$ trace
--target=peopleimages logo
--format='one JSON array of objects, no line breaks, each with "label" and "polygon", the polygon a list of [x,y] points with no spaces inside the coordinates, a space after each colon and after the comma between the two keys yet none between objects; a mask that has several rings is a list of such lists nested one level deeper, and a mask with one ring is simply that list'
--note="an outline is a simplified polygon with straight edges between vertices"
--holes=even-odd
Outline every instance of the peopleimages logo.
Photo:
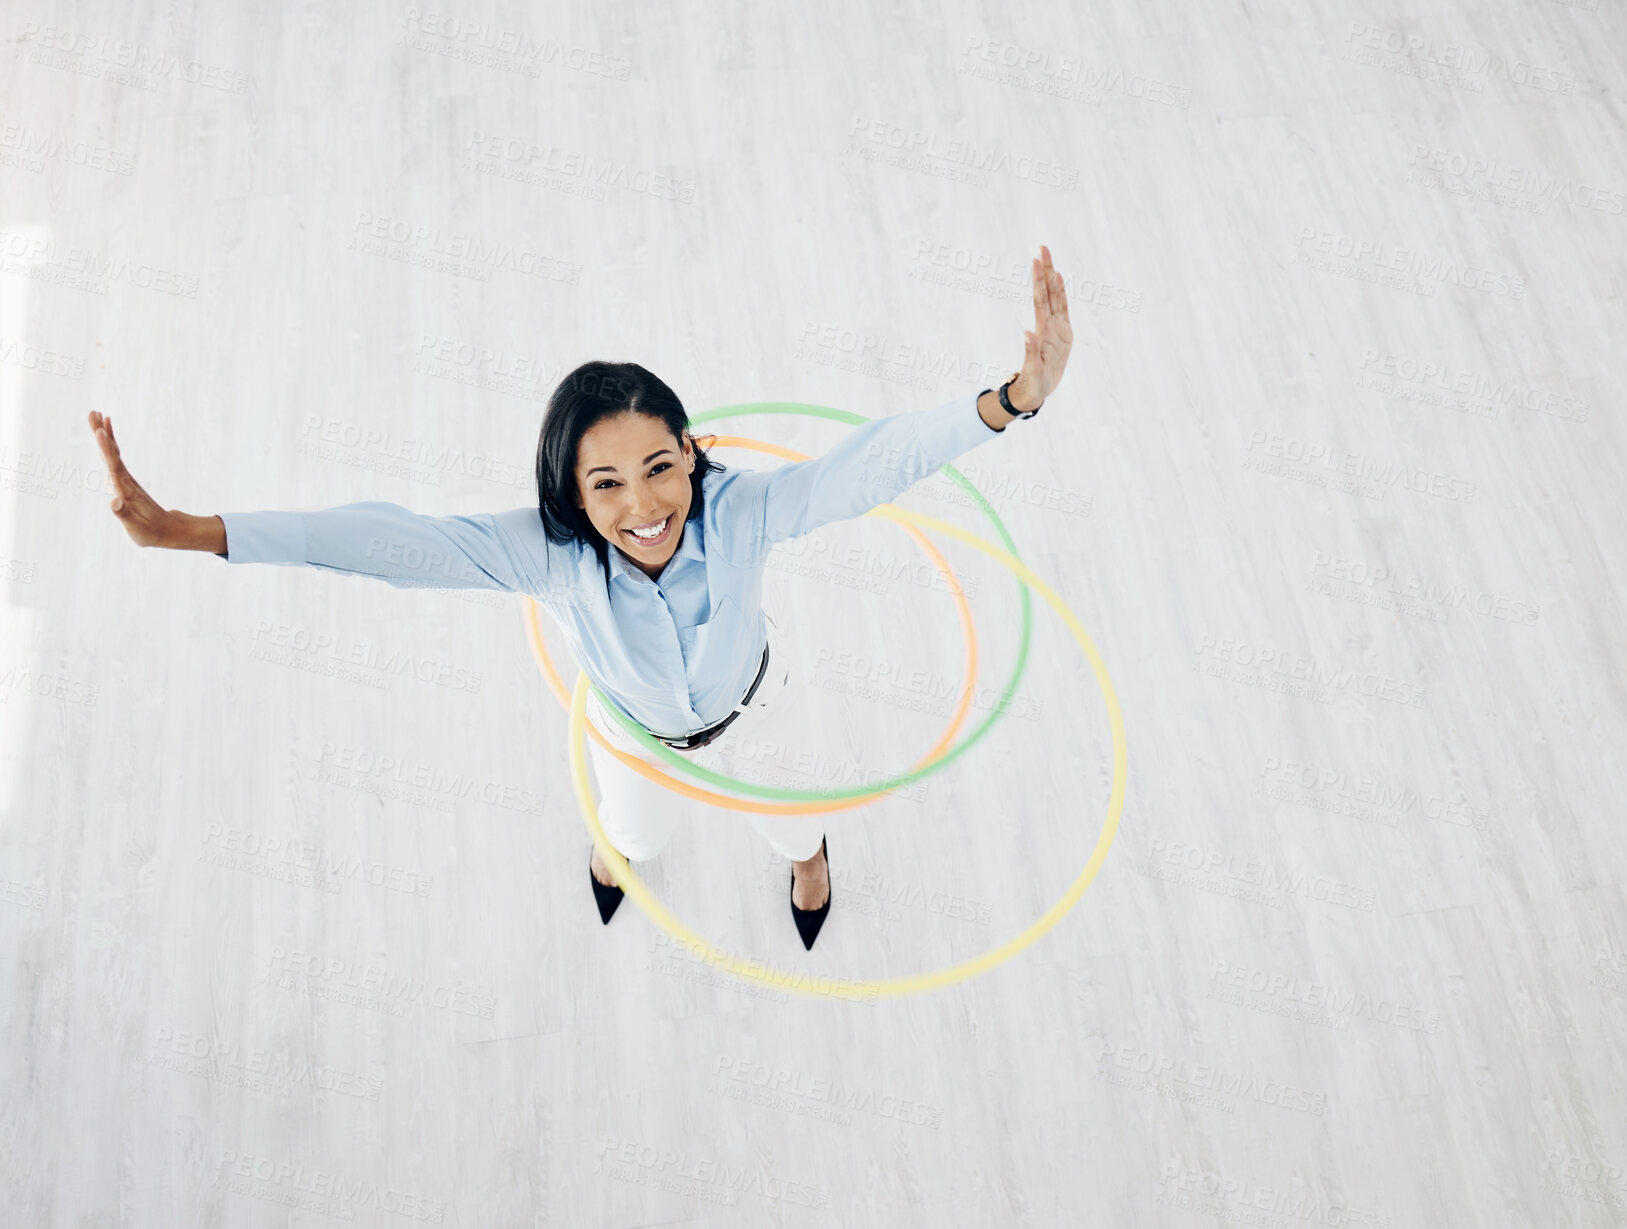
[{"label": "peopleimages logo", "polygon": [[1268,473],[1274,472],[1271,462],[1284,461],[1312,472],[1316,471],[1365,483],[1382,498],[1384,493],[1397,488],[1418,494],[1463,503],[1473,503],[1477,493],[1476,484],[1469,479],[1420,466],[1391,461],[1290,435],[1272,433],[1256,428],[1249,433],[1244,466]]},{"label": "peopleimages logo", "polygon": [[1327,1104],[1326,1094],[1273,1079],[1262,1079],[1254,1074],[1234,1071],[1206,1062],[1189,1063],[1185,1058],[1176,1059],[1134,1046],[1102,1040],[1097,1062],[1104,1068],[1113,1067],[1177,1087],[1185,1087],[1323,1117]]},{"label": "peopleimages logo", "polygon": [[940,134],[856,114],[851,120],[849,138],[860,138],[872,145],[893,150],[907,156],[940,160],[981,172],[1003,174],[1038,184],[1074,190],[1079,186],[1080,170],[1054,161],[982,146],[962,138],[940,139]]},{"label": "peopleimages logo", "polygon": [[1350,884],[1324,873],[1312,875],[1302,868],[1285,869],[1259,858],[1240,858],[1230,853],[1179,840],[1169,840],[1160,836],[1150,839],[1146,855],[1148,862],[1197,873],[1215,880],[1255,886],[1269,893],[1299,896],[1322,903],[1368,912],[1375,912],[1376,896],[1374,889]]},{"label": "peopleimages logo", "polygon": [[[1422,684],[1403,680],[1368,669],[1358,675],[1354,667],[1339,667],[1290,650],[1205,633],[1200,637],[1196,650],[1196,667],[1201,669],[1207,664],[1239,667],[1244,673],[1220,671],[1219,677],[1230,677],[1246,682],[1257,676],[1286,676],[1295,680],[1340,690],[1355,690],[1366,696],[1412,706],[1421,705],[1425,692]],[[1214,658],[1210,664],[1201,660],[1206,656]]]},{"label": "peopleimages logo", "polygon": [[1393,352],[1380,352],[1376,347],[1364,347],[1358,369],[1366,374],[1416,385],[1500,407],[1515,407],[1555,417],[1586,421],[1590,402],[1585,398],[1450,365],[1439,361]]},{"label": "peopleimages logo", "polygon": [[1471,263],[1462,263],[1450,255],[1429,256],[1419,251],[1363,236],[1355,236],[1332,230],[1302,225],[1296,236],[1295,257],[1313,265],[1314,256],[1333,257],[1377,272],[1407,274],[1425,283],[1445,282],[1503,297],[1524,300],[1526,288],[1523,278]]},{"label": "peopleimages logo", "polygon": [[[447,1202],[317,1166],[222,1148],[216,1161],[216,1183],[228,1182],[233,1192],[281,1202],[310,1198],[321,1202],[311,1209],[354,1220],[356,1210],[387,1212],[411,1219],[445,1223]],[[248,1186],[249,1182],[263,1184],[264,1189]]]},{"label": "peopleimages logo", "polygon": [[1315,550],[1309,571],[1320,580],[1339,582],[1356,590],[1375,593],[1382,597],[1417,598],[1446,610],[1463,609],[1487,617],[1528,626],[1538,622],[1540,606],[1502,595],[1460,584],[1445,584],[1418,573]]},{"label": "peopleimages logo", "polygon": [[50,279],[71,289],[82,289],[105,295],[110,284],[119,283],[189,299],[197,299],[200,281],[195,277],[151,263],[91,251],[76,244],[59,244],[55,238],[15,231],[0,230],[0,258],[17,265],[7,270],[35,277],[25,266],[38,265],[49,271]]},{"label": "peopleimages logo", "polygon": [[1487,50],[1479,50],[1452,42],[1439,42],[1432,36],[1352,21],[1344,39],[1346,44],[1395,55],[1415,57],[1420,62],[1467,74],[1476,74],[1567,95],[1574,94],[1575,74],[1537,65],[1524,59],[1510,59]]},{"label": "peopleimages logo", "polygon": [[1433,1010],[1316,981],[1305,981],[1296,975],[1215,959],[1212,970],[1210,997],[1225,989],[1244,991],[1327,1012],[1340,1017],[1362,1019],[1415,1031],[1435,1033],[1439,1025],[1439,1013]]},{"label": "peopleimages logo", "polygon": [[206,1035],[162,1026],[154,1034],[148,1065],[287,1097],[299,1085],[371,1101],[379,1101],[384,1083],[380,1077],[340,1069],[327,1064],[314,1064],[305,1058],[259,1048],[247,1048],[240,1042],[227,1041],[212,1033]]},{"label": "peopleimages logo", "polygon": [[[1239,1179],[1174,1160],[1164,1165],[1161,1182],[1165,1189],[1165,1202],[1240,1223],[1280,1226],[1293,1219],[1341,1229],[1388,1229],[1393,1219],[1388,1213],[1354,1207],[1349,1201],[1331,1197],[1316,1183],[1308,1186],[1299,1182],[1266,1184],[1251,1176]],[[1212,1202],[1209,1207],[1189,1206],[1193,1197]],[[1269,1218],[1252,1215],[1255,1211],[1270,1214]]]},{"label": "peopleimages logo", "polygon": [[1495,159],[1432,146],[1422,142],[1414,142],[1409,163],[1437,173],[1485,183],[1489,187],[1502,188],[1545,200],[1551,200],[1577,208],[1590,209],[1618,216],[1627,211],[1627,194],[1620,189],[1608,189],[1546,172],[1537,168],[1503,164]]},{"label": "peopleimages logo", "polygon": [[714,1084],[726,1079],[737,1086],[754,1088],[787,1101],[799,1101],[831,1106],[847,1115],[844,1125],[848,1125],[855,1110],[881,1118],[936,1129],[942,1125],[942,1108],[886,1092],[878,1097],[872,1088],[844,1085],[841,1080],[814,1076],[783,1066],[774,1066],[751,1059],[719,1054],[714,1062]]},{"label": "peopleimages logo", "polygon": [[29,342],[0,336],[0,365],[13,365],[22,369],[79,380],[84,379],[86,362],[83,357],[64,354],[40,347]]},{"label": "peopleimages logo", "polygon": [[0,127],[0,150],[13,150],[28,170],[41,170],[45,159],[59,160],[67,164],[124,175],[132,175],[134,166],[134,154],[115,150],[80,139],[35,130],[25,125],[8,124]]},{"label": "peopleimages logo", "polygon": [[[29,46],[64,57],[55,66],[77,65],[89,70],[86,75],[151,89],[150,78],[168,78],[240,95],[246,94],[248,76],[232,69],[191,59],[182,64],[176,54],[78,29],[63,28],[27,21],[16,42],[20,45],[16,54],[20,59]],[[27,56],[32,62],[41,62],[33,55]]]}]

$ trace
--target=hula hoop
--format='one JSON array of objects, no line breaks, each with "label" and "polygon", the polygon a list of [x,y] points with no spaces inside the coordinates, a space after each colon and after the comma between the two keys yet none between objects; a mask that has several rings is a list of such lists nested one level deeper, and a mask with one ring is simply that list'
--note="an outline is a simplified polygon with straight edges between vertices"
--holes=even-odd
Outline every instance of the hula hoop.
[{"label": "hula hoop", "polygon": [[[685,797],[734,810],[762,814],[785,815],[821,814],[859,807],[896,788],[896,784],[831,805],[820,799],[781,804],[740,799],[706,790],[670,775],[641,757],[613,745],[590,718],[589,734],[608,752],[634,772]],[[920,529],[906,524],[905,531],[916,540],[949,581],[966,638],[967,650],[966,676],[969,681],[943,735],[911,771],[923,774],[941,757],[963,723],[973,697],[978,661],[978,641],[970,606],[956,576],[947,561]],[[568,712],[571,700],[547,650],[534,599],[525,606],[527,639],[550,689]],[[732,436],[713,436],[714,445],[747,447],[794,461],[806,460],[808,455],[775,444]]]},{"label": "hula hoop", "polygon": [[[1019,588],[1022,623],[1018,652],[1010,679],[985,720],[963,742],[917,769],[885,779],[873,788],[825,790],[795,790],[761,785],[709,770],[656,739],[639,722],[623,712],[596,684],[592,685],[604,710],[625,729],[631,738],[658,759],[704,781],[754,797],[782,799],[795,802],[868,801],[920,779],[948,764],[978,742],[1007,710],[1026,667],[1032,633],[1032,604],[1027,585]],[[694,417],[693,423],[757,412],[819,417],[858,425],[872,420],[860,415],[830,407],[784,402],[763,402],[721,407]],[[945,465],[942,470],[965,490],[986,515],[1014,557],[1015,545],[1001,520],[977,489],[951,466]],[[889,516],[890,503],[868,511],[865,516]],[[726,806],[730,803],[717,796],[686,795]],[[806,814],[806,808],[782,812],[766,811],[760,813]],[[634,769],[650,779],[659,780],[640,769]],[[610,746],[601,736],[601,745]],[[757,441],[744,441],[749,447]]]},{"label": "hula hoop", "polygon": [[1101,833],[1083,869],[1066,891],[1038,920],[1002,945],[976,957],[935,971],[876,981],[850,981],[798,970],[780,970],[752,958],[744,958],[714,947],[681,923],[654,895],[604,836],[589,781],[585,741],[588,676],[579,671],[573,694],[569,736],[571,770],[579,806],[600,855],[615,880],[649,917],[703,960],[757,984],[811,995],[871,1001],[945,987],[984,973],[1015,956],[1057,925],[1080,899],[1105,861],[1121,817],[1127,780],[1127,754],[1121,710],[1109,674],[1086,630],[1062,599],[1021,560],[964,529],[939,519],[893,508],[886,514],[960,538],[995,558],[1040,594],[1060,615],[1081,646],[1093,668],[1107,708],[1113,740],[1114,774],[1109,802]]}]

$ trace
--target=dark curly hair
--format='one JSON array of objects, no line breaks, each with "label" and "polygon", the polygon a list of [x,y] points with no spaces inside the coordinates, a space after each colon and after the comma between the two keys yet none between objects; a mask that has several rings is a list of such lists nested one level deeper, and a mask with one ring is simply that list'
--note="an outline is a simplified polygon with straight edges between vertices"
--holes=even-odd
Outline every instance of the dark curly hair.
[{"label": "dark curly hair", "polygon": [[[659,378],[639,364],[596,361],[581,364],[562,379],[550,397],[541,427],[536,456],[536,475],[540,515],[550,541],[562,545],[579,542],[593,546],[608,584],[609,574],[608,542],[591,523],[585,509],[576,506],[578,448],[582,436],[599,421],[622,412],[636,412],[662,421],[680,444],[690,424],[679,397]],[[704,509],[703,479],[708,472],[727,470],[723,464],[713,461],[698,445],[693,448],[697,463],[691,474],[692,501],[687,520],[699,519]]]}]

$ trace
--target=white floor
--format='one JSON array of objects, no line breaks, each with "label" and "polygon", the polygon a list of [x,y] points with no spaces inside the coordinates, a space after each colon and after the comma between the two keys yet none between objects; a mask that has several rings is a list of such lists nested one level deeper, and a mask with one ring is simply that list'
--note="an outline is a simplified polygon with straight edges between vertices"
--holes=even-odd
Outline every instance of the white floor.
[{"label": "white floor", "polygon": [[[711,6],[672,8],[5,5],[0,185],[0,1225],[33,1227],[401,1225],[1598,1226],[1627,1224],[1627,739],[1623,379],[1627,374],[1627,14],[1619,0],[1498,0],[1472,5]],[[1020,362],[1028,259],[1045,242],[1071,286],[1072,366],[1043,412],[958,463],[1090,633],[1122,703],[1130,772],[1122,819],[1099,876],[1055,929],[989,973],[918,995],[857,1000],[759,987],[689,956],[629,900],[607,929],[594,913],[560,707],[531,658],[518,597],[433,591],[133,547],[113,518],[86,411],[110,412],[134,473],[162,503],[197,513],[389,500],[438,515],[525,506],[542,406],[561,374],[591,357],[644,363],[691,409],[789,399],[884,416],[995,385]],[[646,869],[652,890],[709,941],[786,973],[872,981],[970,961],[1021,933],[1075,882],[1101,832],[1113,777],[1108,713],[1085,655],[1047,603],[1035,599],[1030,653],[1008,715],[922,785],[832,821],[833,910],[813,952],[803,952],[785,905],[787,869],[731,812],[700,813]],[[953,600],[904,532],[872,517],[781,547],[766,586],[797,631],[827,742],[760,753],[762,779],[829,788],[912,765],[942,732],[966,662]],[[979,627],[976,726],[1011,673],[1021,637],[1019,586],[983,553],[940,534]],[[711,426],[819,453],[842,436],[837,424],[754,415]],[[984,533],[986,521],[941,473],[898,502]]]}]

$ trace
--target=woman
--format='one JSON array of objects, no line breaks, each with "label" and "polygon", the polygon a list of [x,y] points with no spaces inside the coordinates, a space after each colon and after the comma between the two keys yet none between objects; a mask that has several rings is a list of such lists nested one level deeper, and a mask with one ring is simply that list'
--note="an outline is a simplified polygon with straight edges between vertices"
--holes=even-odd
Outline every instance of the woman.
[{"label": "woman", "polygon": [[[94,411],[88,415],[116,492],[110,507],[137,545],[211,551],[233,563],[279,563],[374,577],[398,587],[492,588],[530,594],[555,617],[587,675],[652,736],[699,759],[727,727],[738,737],[795,712],[800,673],[790,667],[778,620],[765,620],[760,601],[763,562],[775,543],[862,513],[890,499],[1021,416],[1032,417],[1060,380],[1073,341],[1063,282],[1045,246],[1031,264],[1036,328],[1026,333],[1023,369],[999,389],[960,397],[935,409],[878,418],[852,431],[825,456],[768,470],[730,474],[693,443],[684,409],[670,388],[638,364],[586,363],[566,377],[548,401],[536,456],[538,506],[467,516],[430,517],[378,500],[315,511],[273,511],[197,516],[162,509],[136,482],[122,462],[110,419]],[[673,795],[633,772],[589,738],[601,798],[600,821],[614,849],[634,861],[656,856],[677,821]],[[829,909],[828,849],[818,816],[753,816],[750,821],[792,865],[791,908],[805,947],[810,949]],[[623,896],[594,846],[589,876],[606,924]],[[655,762],[590,695],[589,716],[609,742]]]}]

